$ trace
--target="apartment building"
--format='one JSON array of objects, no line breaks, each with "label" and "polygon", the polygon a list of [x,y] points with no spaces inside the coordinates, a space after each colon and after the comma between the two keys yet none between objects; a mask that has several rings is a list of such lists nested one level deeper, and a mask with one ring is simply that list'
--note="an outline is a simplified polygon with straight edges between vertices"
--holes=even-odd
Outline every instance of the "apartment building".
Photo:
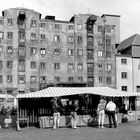
[{"label": "apartment building", "polygon": [[[115,60],[116,28],[114,24],[110,24],[106,22],[105,16],[101,17],[95,15],[85,14],[74,15],[69,21],[60,21],[55,19],[55,16],[47,16],[43,19],[41,18],[41,14],[33,10],[22,8],[12,8],[3,11],[0,20],[0,93],[6,93],[11,94],[24,93],[36,91],[50,86],[105,86],[116,87],[116,82],[115,73],[116,75]],[[117,18],[116,20],[119,20],[117,16],[110,15],[110,17]]]},{"label": "apartment building", "polygon": [[[138,34],[134,34],[136,35],[131,36],[123,41],[122,41],[118,47],[118,55],[116,55],[116,72],[117,89],[125,91],[140,92],[140,35]],[[137,98],[137,102],[135,97],[130,97],[132,98],[129,98],[128,102],[130,102],[129,105],[129,107],[131,103],[133,105],[132,108],[133,110],[136,104],[137,104],[137,107],[140,107],[140,98]]]}]

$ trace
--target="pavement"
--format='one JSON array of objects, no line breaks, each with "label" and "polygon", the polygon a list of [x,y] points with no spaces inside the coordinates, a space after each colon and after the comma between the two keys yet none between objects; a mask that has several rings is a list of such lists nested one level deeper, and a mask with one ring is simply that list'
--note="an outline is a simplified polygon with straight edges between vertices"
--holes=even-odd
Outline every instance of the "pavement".
[{"label": "pavement", "polygon": [[0,140],[140,140],[140,121],[136,121],[136,122],[123,123],[116,128],[109,128],[107,127],[103,129],[94,127],[88,127],[90,126],[84,127],[78,127],[77,129],[65,128],[59,128],[55,130],[50,129],[52,128],[42,129],[33,127],[25,128],[21,128],[21,131],[19,132],[11,128],[9,129],[0,129]]}]

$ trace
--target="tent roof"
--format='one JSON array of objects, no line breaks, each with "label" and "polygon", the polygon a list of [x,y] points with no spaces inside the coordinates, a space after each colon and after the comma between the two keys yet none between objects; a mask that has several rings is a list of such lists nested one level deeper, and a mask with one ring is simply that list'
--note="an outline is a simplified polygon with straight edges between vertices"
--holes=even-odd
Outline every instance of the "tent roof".
[{"label": "tent roof", "polygon": [[107,87],[49,87],[49,88],[42,90],[38,91],[25,94],[19,94],[15,97],[18,98],[38,98],[49,97],[53,97],[66,96],[71,95],[86,94],[90,94],[106,96],[113,97],[117,97],[134,96],[140,96],[140,93],[134,92],[128,92],[122,91],[115,89]]},{"label": "tent roof", "polygon": [[0,98],[3,99],[14,98],[14,96],[7,94],[0,94]]}]

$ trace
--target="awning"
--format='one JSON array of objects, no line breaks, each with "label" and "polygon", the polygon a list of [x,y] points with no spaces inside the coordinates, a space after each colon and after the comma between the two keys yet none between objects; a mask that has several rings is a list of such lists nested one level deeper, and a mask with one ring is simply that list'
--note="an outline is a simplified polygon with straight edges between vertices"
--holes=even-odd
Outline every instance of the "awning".
[{"label": "awning", "polygon": [[7,99],[14,98],[14,96],[7,94],[0,94],[0,98],[3,99]]},{"label": "awning", "polygon": [[43,90],[38,91],[25,94],[19,94],[15,97],[18,98],[38,98],[53,97],[66,96],[71,95],[88,94],[100,95],[104,96],[113,97],[123,97],[136,96],[140,96],[140,93],[134,92],[130,92],[122,91],[115,89],[107,87],[50,87],[48,88],[47,88]]}]

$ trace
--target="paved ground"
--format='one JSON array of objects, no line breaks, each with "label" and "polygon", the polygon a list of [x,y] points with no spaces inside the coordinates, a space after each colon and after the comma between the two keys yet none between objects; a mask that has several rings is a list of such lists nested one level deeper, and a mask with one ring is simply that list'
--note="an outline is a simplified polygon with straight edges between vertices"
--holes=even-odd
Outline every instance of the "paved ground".
[{"label": "paved ground", "polygon": [[0,132],[0,140],[140,140],[140,122],[132,122],[130,123],[122,124],[115,129],[116,128],[109,128],[101,129],[93,127],[80,127],[76,129],[66,128],[60,128],[56,130],[48,129],[42,129],[31,127],[29,129],[25,128],[22,128],[20,133],[12,129],[1,129]]}]

